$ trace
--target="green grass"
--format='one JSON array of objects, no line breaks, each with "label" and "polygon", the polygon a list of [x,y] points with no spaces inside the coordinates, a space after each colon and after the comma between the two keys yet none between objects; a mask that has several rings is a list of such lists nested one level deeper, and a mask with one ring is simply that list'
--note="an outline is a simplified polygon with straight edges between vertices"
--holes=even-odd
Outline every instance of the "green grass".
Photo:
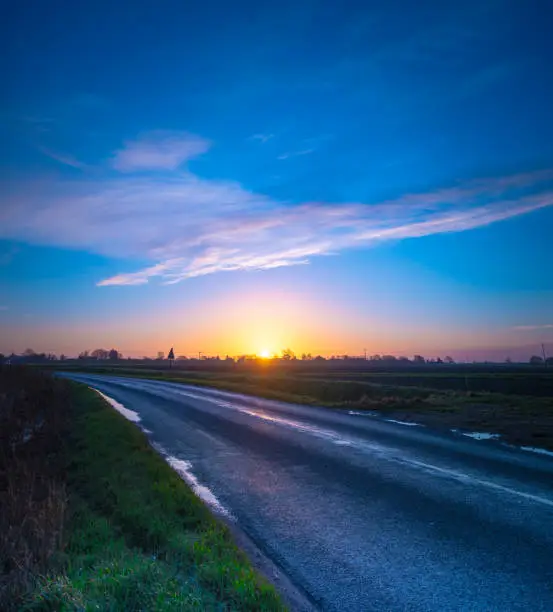
[{"label": "green grass", "polygon": [[145,610],[285,610],[284,606],[273,587],[254,571],[245,555],[237,548],[228,529],[214,517],[181,479],[150,446],[144,434],[115,411],[93,391],[75,383],[64,383],[71,386],[72,405],[68,431],[60,451],[64,456],[67,503],[65,515],[63,544],[51,555],[39,578],[28,582],[27,590],[13,610],[105,610],[122,611]]}]

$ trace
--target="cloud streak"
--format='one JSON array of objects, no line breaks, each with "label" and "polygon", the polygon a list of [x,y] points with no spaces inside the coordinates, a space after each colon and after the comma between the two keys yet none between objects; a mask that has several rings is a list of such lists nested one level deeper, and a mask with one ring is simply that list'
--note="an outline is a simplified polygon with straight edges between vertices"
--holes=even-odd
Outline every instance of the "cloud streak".
[{"label": "cloud streak", "polygon": [[264,144],[273,138],[274,138],[274,134],[271,133],[267,134],[259,133],[251,136],[251,139],[254,140],[258,141]]},{"label": "cloud streak", "polygon": [[[347,249],[366,248],[388,241],[418,238],[434,234],[466,231],[553,205],[553,170],[476,180],[459,185],[426,193],[407,194],[394,200],[369,203],[333,203],[311,202],[295,205],[252,192],[233,182],[203,179],[180,167],[185,161],[206,151],[208,142],[198,137],[164,132],[153,132],[138,140],[130,142],[112,158],[125,174],[112,178],[63,181],[56,183],[30,183],[3,190],[0,205],[0,237],[35,243],[80,249],[128,261],[128,270],[98,282],[99,286],[142,285],[154,279],[166,284],[224,271],[250,271],[305,264],[317,257],[332,255]],[[145,170],[168,170],[180,168],[176,173],[127,173]],[[144,260],[147,265],[137,270],[131,263]]]},{"label": "cloud streak", "polygon": [[527,325],[517,326],[513,327],[514,330],[519,331],[535,331],[542,330],[553,329],[553,324],[544,324],[540,325]]},{"label": "cloud streak", "polygon": [[52,159],[64,165],[79,169],[85,169],[88,165],[82,162],[81,162],[72,156],[68,154],[58,152],[53,150],[46,147],[40,146],[39,149],[43,154]]},{"label": "cloud streak", "polygon": [[144,134],[137,140],[126,141],[124,148],[116,152],[111,161],[113,168],[122,172],[132,172],[148,170],[175,170],[189,160],[206,152],[210,146],[209,141],[185,132],[167,131],[153,131]]},{"label": "cloud streak", "polygon": [[290,152],[286,152],[278,156],[279,161],[280,160],[285,160],[294,157],[302,156],[307,155],[313,153],[315,149],[311,148],[307,149]]}]

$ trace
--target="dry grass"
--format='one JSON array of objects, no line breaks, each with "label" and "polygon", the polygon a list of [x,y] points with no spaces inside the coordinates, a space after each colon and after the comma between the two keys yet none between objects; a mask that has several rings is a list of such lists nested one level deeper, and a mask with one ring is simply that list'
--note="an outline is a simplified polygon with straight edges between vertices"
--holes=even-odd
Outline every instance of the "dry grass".
[{"label": "dry grass", "polygon": [[62,546],[67,497],[60,452],[66,430],[69,407],[69,398],[64,384],[45,375],[20,368],[0,368],[0,508],[0,609],[8,609],[18,596],[30,588],[35,576],[46,570],[51,559]]},{"label": "dry grass", "polygon": [[183,481],[150,446],[144,434],[86,386],[59,380],[29,369],[6,367],[0,371],[0,570],[0,610],[99,610],[126,611],[156,610],[162,612],[189,610],[285,610],[274,588],[253,570],[247,558],[236,546],[227,528],[217,521]]}]

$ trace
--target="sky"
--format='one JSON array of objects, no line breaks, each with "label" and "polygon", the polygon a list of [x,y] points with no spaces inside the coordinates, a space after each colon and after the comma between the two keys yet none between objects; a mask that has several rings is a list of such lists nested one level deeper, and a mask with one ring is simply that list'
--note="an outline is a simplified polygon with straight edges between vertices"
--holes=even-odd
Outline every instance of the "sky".
[{"label": "sky", "polygon": [[115,347],[130,356],[154,355],[173,346],[177,355],[277,352],[286,347],[315,354],[450,354],[464,360],[536,354],[541,342],[553,343],[553,50],[551,2],[523,0],[304,2],[34,2],[23,0],[7,8],[1,25],[0,170],[0,352],[34,350],[74,355],[86,349]]}]

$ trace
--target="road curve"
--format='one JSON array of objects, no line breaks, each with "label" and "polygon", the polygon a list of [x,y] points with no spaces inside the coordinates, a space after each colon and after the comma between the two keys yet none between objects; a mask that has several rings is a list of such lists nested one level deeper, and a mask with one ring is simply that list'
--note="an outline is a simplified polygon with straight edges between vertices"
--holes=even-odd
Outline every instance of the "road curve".
[{"label": "road curve", "polygon": [[137,413],[152,442],[169,456],[180,459],[200,485],[208,488],[212,499],[286,574],[322,610],[448,611],[553,610],[553,460],[494,442],[480,441],[355,413],[295,405],[180,384],[100,375],[65,374],[74,380],[84,382]]}]

